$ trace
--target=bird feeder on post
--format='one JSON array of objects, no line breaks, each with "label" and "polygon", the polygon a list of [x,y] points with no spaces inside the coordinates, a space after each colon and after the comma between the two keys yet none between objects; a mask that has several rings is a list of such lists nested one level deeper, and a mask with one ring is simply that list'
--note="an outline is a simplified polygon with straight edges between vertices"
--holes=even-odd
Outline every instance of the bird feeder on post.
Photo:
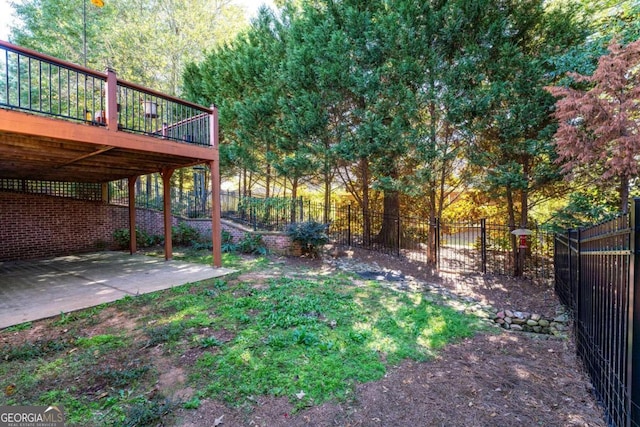
[{"label": "bird feeder on post", "polygon": [[521,249],[525,249],[528,247],[527,244],[527,236],[534,234],[531,230],[523,228],[519,228],[512,231],[511,233],[517,236],[519,240],[519,244],[518,248]]},{"label": "bird feeder on post", "polygon": [[530,230],[525,228],[519,228],[510,232],[518,238],[518,248],[515,260],[514,267],[514,276],[519,277],[523,275],[524,271],[525,259],[526,255],[526,251],[528,247],[527,242],[527,236],[528,236],[534,233]]}]

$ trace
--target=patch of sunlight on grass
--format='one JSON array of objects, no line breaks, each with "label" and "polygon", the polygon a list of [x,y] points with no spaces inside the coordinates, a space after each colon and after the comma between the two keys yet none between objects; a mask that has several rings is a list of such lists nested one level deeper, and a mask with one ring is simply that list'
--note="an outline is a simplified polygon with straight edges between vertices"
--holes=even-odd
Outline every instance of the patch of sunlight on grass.
[{"label": "patch of sunlight on grass", "polygon": [[397,297],[393,296],[387,296],[389,297],[382,298],[380,299],[380,303],[386,310],[392,314],[397,314],[400,309],[404,307],[404,304],[403,304],[399,301]]},{"label": "patch of sunlight on grass", "polygon": [[440,316],[429,318],[428,326],[421,331],[417,339],[417,343],[422,346],[429,349],[438,348],[441,346],[442,338],[442,334],[446,331],[447,325],[444,318]]},{"label": "patch of sunlight on grass", "polygon": [[387,335],[377,328],[373,328],[371,337],[370,342],[366,345],[369,349],[386,353],[392,353],[398,351],[398,346],[395,340],[391,336]]},{"label": "patch of sunlight on grass", "polygon": [[412,293],[414,294],[410,294],[406,295],[406,298],[415,306],[419,306],[423,301],[423,295],[420,293]]},{"label": "patch of sunlight on grass", "polygon": [[56,376],[60,373],[67,369],[66,365],[67,361],[63,358],[60,358],[44,364],[38,367],[33,375],[39,380],[49,377]]},{"label": "patch of sunlight on grass", "polygon": [[247,365],[251,363],[252,357],[251,352],[248,350],[244,350],[240,355],[240,360]]},{"label": "patch of sunlight on grass", "polygon": [[363,331],[370,332],[372,329],[372,324],[369,322],[355,322],[353,325],[353,330],[359,332]]},{"label": "patch of sunlight on grass", "polygon": [[110,334],[103,334],[90,337],[81,337],[77,339],[76,344],[79,346],[87,348],[92,347],[101,347],[116,348],[121,347],[125,345],[125,341],[122,337]]},{"label": "patch of sunlight on grass", "polygon": [[195,314],[199,312],[195,307],[191,307],[191,308],[184,309],[177,312],[170,316],[166,316],[163,320],[166,322],[180,321],[185,319],[185,317],[194,315]]},{"label": "patch of sunlight on grass", "polygon": [[353,298],[354,302],[358,304],[360,306],[365,307],[371,303],[372,295],[373,292],[368,288],[359,288],[355,294],[354,292]]}]

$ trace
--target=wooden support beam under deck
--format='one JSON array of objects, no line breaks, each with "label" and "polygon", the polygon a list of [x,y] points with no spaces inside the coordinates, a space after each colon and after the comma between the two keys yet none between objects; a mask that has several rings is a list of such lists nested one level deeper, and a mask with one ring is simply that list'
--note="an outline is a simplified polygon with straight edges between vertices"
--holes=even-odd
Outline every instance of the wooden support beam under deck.
[{"label": "wooden support beam under deck", "polygon": [[129,222],[130,244],[130,254],[134,255],[137,251],[136,221],[136,214],[135,191],[135,184],[137,180],[137,177],[128,177],[128,193],[129,215]]},{"label": "wooden support beam under deck", "polygon": [[165,256],[165,260],[172,260],[172,223],[171,200],[171,184],[170,182],[174,169],[166,169],[161,172],[161,174],[163,181],[163,203],[164,225],[164,233],[165,241],[164,246]]}]

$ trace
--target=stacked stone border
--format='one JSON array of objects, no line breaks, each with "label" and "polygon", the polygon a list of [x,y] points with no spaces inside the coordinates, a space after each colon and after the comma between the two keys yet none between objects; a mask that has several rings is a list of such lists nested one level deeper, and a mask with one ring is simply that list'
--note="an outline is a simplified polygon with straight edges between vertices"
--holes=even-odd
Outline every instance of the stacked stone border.
[{"label": "stacked stone border", "polygon": [[548,334],[557,335],[563,335],[569,328],[569,315],[560,309],[555,317],[546,317],[539,314],[509,310],[499,310],[493,317],[494,322],[503,328],[514,331],[521,331]]}]

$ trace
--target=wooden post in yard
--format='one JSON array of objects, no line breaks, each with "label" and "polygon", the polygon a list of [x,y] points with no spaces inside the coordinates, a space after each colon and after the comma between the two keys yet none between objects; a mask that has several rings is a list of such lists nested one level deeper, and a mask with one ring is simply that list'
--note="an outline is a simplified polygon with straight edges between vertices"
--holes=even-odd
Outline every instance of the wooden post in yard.
[{"label": "wooden post in yard", "polygon": [[164,246],[165,256],[165,260],[172,260],[172,223],[171,200],[171,184],[170,182],[174,169],[166,169],[161,172],[161,174],[163,181],[163,203],[164,225],[164,233],[165,241]]},{"label": "wooden post in yard", "polygon": [[212,238],[213,266],[218,267],[222,267],[221,246],[221,221],[220,188],[219,146],[218,119],[218,108],[214,105],[211,107],[212,113],[210,124],[211,145],[215,151],[214,160],[210,162],[211,178],[212,189],[211,194],[212,199],[211,201],[212,211],[211,215],[212,219]]},{"label": "wooden post in yard", "polygon": [[135,254],[137,250],[136,227],[136,217],[135,194],[135,185],[138,177],[128,177],[128,194],[129,216],[130,249],[130,253],[131,255]]}]

